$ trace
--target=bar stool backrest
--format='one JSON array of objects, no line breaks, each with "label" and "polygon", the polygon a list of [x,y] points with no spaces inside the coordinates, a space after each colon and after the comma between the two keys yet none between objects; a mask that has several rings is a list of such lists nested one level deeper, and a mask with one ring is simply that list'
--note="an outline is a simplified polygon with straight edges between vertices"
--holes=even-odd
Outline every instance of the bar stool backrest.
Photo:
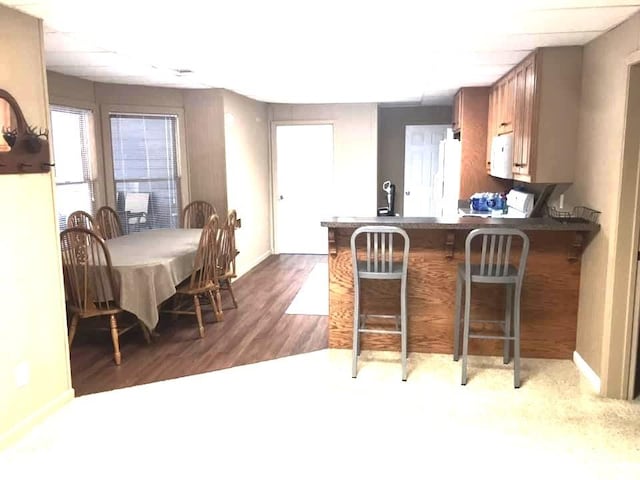
[{"label": "bar stool backrest", "polygon": [[[393,226],[363,226],[355,230],[351,238],[351,246],[354,276],[357,276],[361,270],[368,273],[383,277],[398,271],[401,264],[401,272],[407,273],[409,246],[409,238],[406,232],[401,228]],[[360,235],[366,236],[366,248],[358,248],[357,240]],[[401,249],[398,248],[399,237],[403,239]]]},{"label": "bar stool backrest", "polygon": [[[480,263],[473,265],[479,267],[473,273],[474,281],[482,281],[483,276],[488,281],[494,282],[504,278],[517,276],[517,283],[522,284],[529,248],[529,237],[519,229],[505,228],[481,228],[470,231],[465,242],[465,274],[467,281],[471,281],[472,271],[471,253],[473,240],[479,237],[482,238],[481,256]],[[518,263],[517,270],[510,269],[512,252],[512,241],[513,237],[519,237],[522,242]]]}]

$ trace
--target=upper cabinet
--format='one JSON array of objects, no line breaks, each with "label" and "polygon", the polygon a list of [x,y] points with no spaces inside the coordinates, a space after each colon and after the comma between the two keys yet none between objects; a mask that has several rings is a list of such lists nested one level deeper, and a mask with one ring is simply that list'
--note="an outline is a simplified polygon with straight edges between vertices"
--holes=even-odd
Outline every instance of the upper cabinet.
[{"label": "upper cabinet", "polygon": [[[582,47],[552,47],[538,49],[526,58],[492,87],[488,117],[488,146],[495,135],[510,132],[514,133],[513,156],[513,172],[515,180],[534,183],[569,183],[573,181],[577,139],[577,130],[582,64]],[[487,168],[490,161],[488,148]]]},{"label": "upper cabinet", "polygon": [[497,84],[495,88],[497,92],[496,97],[495,131],[499,134],[508,133],[514,131],[514,110],[515,88],[515,75],[511,71]]},{"label": "upper cabinet", "polygon": [[460,89],[454,97],[453,109],[452,116],[452,128],[455,133],[459,132],[462,127],[461,123],[463,118],[462,111],[462,105],[463,107],[462,98],[463,93]]}]

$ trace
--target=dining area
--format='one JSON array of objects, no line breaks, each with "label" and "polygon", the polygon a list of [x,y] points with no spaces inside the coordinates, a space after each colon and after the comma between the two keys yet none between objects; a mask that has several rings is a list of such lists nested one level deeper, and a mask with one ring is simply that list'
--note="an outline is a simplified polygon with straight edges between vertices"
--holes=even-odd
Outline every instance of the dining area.
[{"label": "dining area", "polygon": [[68,216],[66,228],[60,233],[62,266],[68,317],[69,345],[72,352],[75,335],[90,325],[109,331],[113,348],[113,362],[119,366],[123,361],[120,345],[120,337],[131,329],[139,329],[148,345],[159,337],[158,326],[161,316],[174,323],[190,316],[194,340],[205,338],[207,319],[217,322],[224,321],[222,291],[230,298],[224,302],[234,309],[238,306],[232,287],[232,281],[236,276],[235,264],[237,255],[235,236],[237,217],[236,211],[231,209],[222,219],[210,203],[196,200],[189,203],[182,209],[179,228],[140,228],[133,231],[123,228],[123,219],[129,219],[108,206],[101,206],[94,215],[82,210],[75,211]]}]

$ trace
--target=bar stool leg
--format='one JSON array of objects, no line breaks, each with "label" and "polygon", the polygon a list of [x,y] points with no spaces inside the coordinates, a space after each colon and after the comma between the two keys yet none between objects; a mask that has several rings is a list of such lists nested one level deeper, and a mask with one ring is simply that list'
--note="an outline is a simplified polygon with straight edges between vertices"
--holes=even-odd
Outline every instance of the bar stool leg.
[{"label": "bar stool leg", "polygon": [[407,339],[408,335],[407,328],[407,294],[406,281],[402,279],[401,288],[401,326],[400,324],[401,332],[401,352],[402,374],[402,381],[406,381],[407,377]]},{"label": "bar stool leg", "polygon": [[514,308],[514,379],[514,388],[520,388],[520,307],[521,285],[516,285],[515,291]]},{"label": "bar stool leg", "polygon": [[463,360],[462,367],[461,384],[466,386],[467,380],[467,372],[468,350],[469,333],[470,321],[470,310],[471,288],[471,284],[465,280],[465,302],[464,319],[463,342]]},{"label": "bar stool leg", "polygon": [[359,280],[357,280],[354,285],[354,308],[353,331],[352,361],[352,378],[357,378],[357,362],[359,351],[359,347],[360,311],[359,288]]},{"label": "bar stool leg", "polygon": [[460,327],[462,300],[462,294],[463,280],[458,274],[456,285],[455,313],[454,322],[454,348],[453,361],[459,361],[460,337]]},{"label": "bar stool leg", "polygon": [[513,285],[507,285],[506,288],[505,314],[505,318],[504,333],[505,337],[503,347],[503,362],[506,366],[510,361],[510,344],[511,340],[507,337],[511,337],[511,325],[513,306],[513,301],[514,289]]}]

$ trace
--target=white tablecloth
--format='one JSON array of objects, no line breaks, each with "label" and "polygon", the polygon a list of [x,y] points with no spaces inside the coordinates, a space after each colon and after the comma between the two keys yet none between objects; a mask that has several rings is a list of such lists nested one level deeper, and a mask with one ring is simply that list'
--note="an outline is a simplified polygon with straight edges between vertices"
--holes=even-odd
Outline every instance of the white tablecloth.
[{"label": "white tablecloth", "polygon": [[158,305],[176,292],[176,286],[191,274],[192,268],[202,229],[160,229],[137,232],[106,241],[110,254],[120,292],[120,307],[134,314],[152,331],[158,323]]}]

